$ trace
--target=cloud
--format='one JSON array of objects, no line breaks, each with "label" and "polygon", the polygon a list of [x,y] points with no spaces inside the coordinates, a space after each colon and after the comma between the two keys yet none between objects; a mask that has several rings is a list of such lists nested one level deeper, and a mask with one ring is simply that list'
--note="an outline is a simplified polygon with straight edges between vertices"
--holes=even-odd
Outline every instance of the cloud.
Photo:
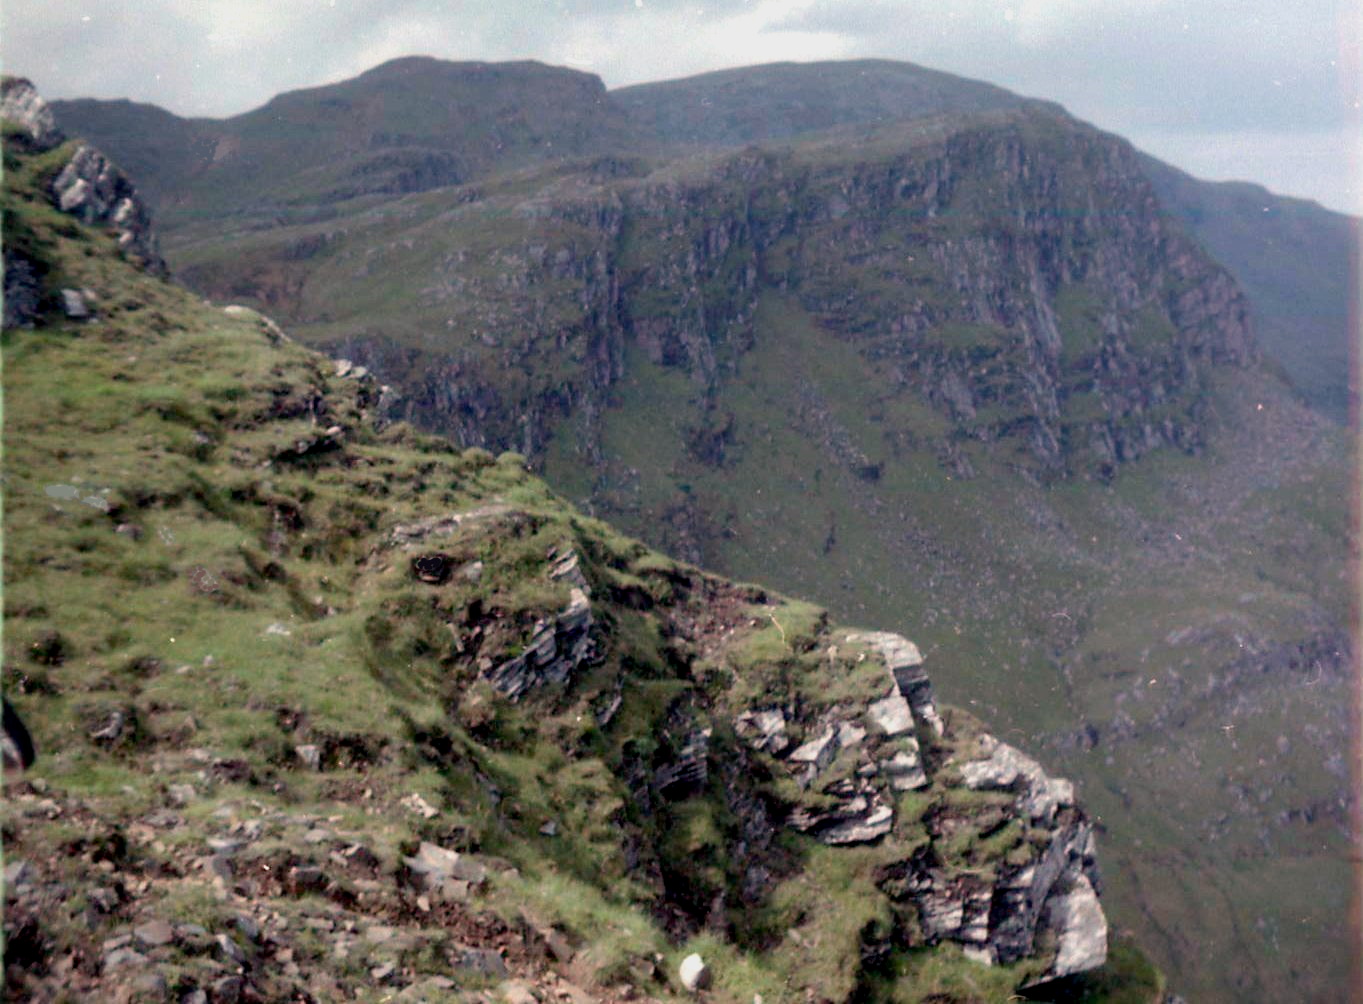
[{"label": "cloud", "polygon": [[[1157,137],[1158,149],[1180,152],[1180,165],[1226,164],[1232,157],[1198,150],[1227,150],[1241,142],[1259,177],[1337,205],[1359,206],[1342,139],[1359,125],[1358,17],[1350,0],[1145,0],[522,0],[495,3],[449,0],[69,0],[4,6],[6,70],[31,76],[49,96],[132,97],[182,114],[223,116],[255,107],[282,91],[345,79],[392,57],[420,53],[452,59],[534,59],[591,70],[613,87],[759,62],[876,56],[909,60],[1059,102],[1081,117],[1133,138]],[[1291,137],[1298,135],[1320,161],[1294,154]]]}]

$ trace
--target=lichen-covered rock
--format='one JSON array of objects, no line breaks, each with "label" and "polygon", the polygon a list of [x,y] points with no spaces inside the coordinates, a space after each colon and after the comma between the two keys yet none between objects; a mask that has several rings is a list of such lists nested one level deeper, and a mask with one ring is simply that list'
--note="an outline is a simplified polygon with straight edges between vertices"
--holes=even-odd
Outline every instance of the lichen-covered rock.
[{"label": "lichen-covered rock", "polygon": [[113,230],[120,250],[131,259],[150,271],[164,275],[167,270],[158,250],[148,210],[129,179],[102,153],[88,144],[81,144],[53,179],[50,188],[53,203],[63,212],[76,216],[89,225],[108,227]]},{"label": "lichen-covered rock", "polygon": [[25,134],[31,148],[38,151],[50,149],[60,144],[65,139],[50,108],[30,81],[24,78],[4,77],[0,82],[0,117],[16,126]]}]

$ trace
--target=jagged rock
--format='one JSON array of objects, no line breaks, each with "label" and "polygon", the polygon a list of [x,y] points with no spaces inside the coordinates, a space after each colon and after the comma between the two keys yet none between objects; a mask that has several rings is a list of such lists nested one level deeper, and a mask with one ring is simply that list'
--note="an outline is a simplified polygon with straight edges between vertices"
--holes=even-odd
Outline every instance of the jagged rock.
[{"label": "jagged rock", "polygon": [[129,179],[99,151],[86,144],[81,144],[53,180],[50,189],[54,204],[63,212],[77,216],[88,225],[107,226],[114,230],[120,250],[147,269],[158,274],[165,274],[167,269],[159,254],[151,227],[150,215]]},{"label": "jagged rock", "polygon": [[567,553],[556,558],[549,571],[549,577],[555,581],[565,581],[581,590],[585,595],[590,595],[591,590],[584,574],[581,569],[579,557],[575,550],[569,549]]},{"label": "jagged rock", "polygon": [[495,689],[513,701],[545,683],[561,684],[593,656],[595,649],[591,636],[593,621],[589,599],[580,588],[572,587],[568,606],[549,623],[541,623],[520,655],[490,667],[481,674]]},{"label": "jagged rock", "polygon": [[885,632],[868,632],[848,636],[848,641],[868,643],[880,654],[899,692],[907,701],[914,714],[940,736],[944,733],[944,725],[936,709],[931,684],[923,665],[923,657],[914,643],[896,634]]},{"label": "jagged rock", "polygon": [[820,733],[791,752],[788,758],[791,763],[809,765],[816,773],[826,768],[836,756],[838,751],[837,730],[830,724]]},{"label": "jagged rock", "polygon": [[708,775],[708,753],[711,730],[703,729],[690,732],[674,760],[659,767],[654,774],[653,786],[661,795],[675,797],[679,794],[704,788]]},{"label": "jagged rock", "polygon": [[39,151],[51,149],[63,142],[66,137],[58,126],[50,108],[30,81],[24,78],[4,78],[0,85],[0,117],[18,126],[28,134],[28,142],[32,149]]},{"label": "jagged rock", "polygon": [[1014,748],[986,734],[980,737],[980,747],[988,759],[970,761],[961,765],[961,774],[967,786],[973,789],[998,789],[1019,791],[1021,805],[1032,819],[1050,822],[1058,808],[1075,803],[1072,783],[1066,780],[1050,778],[1037,762]]},{"label": "jagged rock", "polygon": [[1087,877],[1081,874],[1076,877],[1068,889],[1052,897],[1046,907],[1048,926],[1057,932],[1059,945],[1056,958],[1047,974],[1048,980],[1097,968],[1107,960],[1107,923],[1096,893]]},{"label": "jagged rock", "polygon": [[865,782],[839,781],[828,786],[823,793],[839,799],[833,807],[816,809],[808,806],[800,806],[794,809],[787,818],[787,824],[793,828],[811,835],[825,844],[838,845],[870,842],[881,838],[893,828],[894,811],[883,799],[876,789]]},{"label": "jagged rock", "polygon": [[699,954],[693,953],[684,958],[679,967],[679,977],[683,986],[687,991],[695,993],[708,987],[711,981],[710,971]]},{"label": "jagged rock", "polygon": [[779,756],[788,749],[791,741],[785,731],[786,719],[784,712],[778,708],[744,712],[735,719],[735,729],[739,736],[743,738],[756,750]]}]

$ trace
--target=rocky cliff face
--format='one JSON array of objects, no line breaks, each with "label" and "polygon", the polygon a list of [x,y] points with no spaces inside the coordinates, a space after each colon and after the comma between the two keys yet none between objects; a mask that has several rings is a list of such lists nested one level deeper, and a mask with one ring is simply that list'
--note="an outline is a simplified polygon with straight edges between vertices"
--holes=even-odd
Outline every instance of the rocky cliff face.
[{"label": "rocky cliff face", "polygon": [[[1216,367],[1246,365],[1257,357],[1243,298],[1229,277],[1162,215],[1129,146],[1048,113],[1034,111],[963,127],[938,123],[880,137],[884,154],[849,153],[831,144],[721,156],[689,169],[620,180],[595,176],[548,187],[533,203],[514,206],[527,232],[484,277],[461,252],[438,264],[422,297],[434,303],[456,294],[479,326],[481,345],[385,351],[383,337],[348,338],[338,344],[404,388],[406,416],[464,441],[513,446],[537,457],[561,417],[572,412],[586,429],[607,402],[628,345],[656,364],[678,369],[712,398],[752,345],[754,311],[763,288],[792,296],[826,331],[850,344],[879,371],[885,390],[912,390],[950,423],[944,455],[960,440],[984,443],[1046,477],[1082,472],[1109,476],[1121,465],[1164,445],[1195,453],[1203,440],[1198,400]],[[527,331],[559,349],[552,373],[543,372]],[[463,212],[474,220],[507,211],[495,198]],[[588,460],[600,452],[588,433],[575,447]],[[214,274],[195,271],[194,281],[214,289]]]},{"label": "rocky cliff face", "polygon": [[[128,178],[101,153],[87,144],[64,145],[66,140],[50,108],[27,79],[6,77],[0,87],[0,107],[6,126],[5,140],[7,149],[13,144],[33,153],[52,153],[52,162],[59,165],[51,172],[48,193],[53,206],[89,225],[114,232],[119,249],[129,260],[157,274],[168,274],[164,260],[160,257],[148,210]],[[43,306],[41,266],[21,229],[9,233],[4,253],[5,327],[30,326]],[[72,290],[62,306],[82,314],[89,310],[78,291]]]}]

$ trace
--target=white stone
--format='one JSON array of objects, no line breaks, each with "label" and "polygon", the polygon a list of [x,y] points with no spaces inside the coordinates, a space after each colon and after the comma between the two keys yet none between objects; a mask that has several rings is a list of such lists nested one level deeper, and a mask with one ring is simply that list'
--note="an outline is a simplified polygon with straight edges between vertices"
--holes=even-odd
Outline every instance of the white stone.
[{"label": "white stone", "polygon": [[870,704],[867,709],[867,715],[871,722],[892,737],[912,732],[914,726],[911,711],[907,700],[897,692],[890,696]]},{"label": "white stone", "polygon": [[699,954],[693,953],[685,958],[679,966],[679,976],[686,990],[693,993],[708,987],[710,982],[710,972]]}]

